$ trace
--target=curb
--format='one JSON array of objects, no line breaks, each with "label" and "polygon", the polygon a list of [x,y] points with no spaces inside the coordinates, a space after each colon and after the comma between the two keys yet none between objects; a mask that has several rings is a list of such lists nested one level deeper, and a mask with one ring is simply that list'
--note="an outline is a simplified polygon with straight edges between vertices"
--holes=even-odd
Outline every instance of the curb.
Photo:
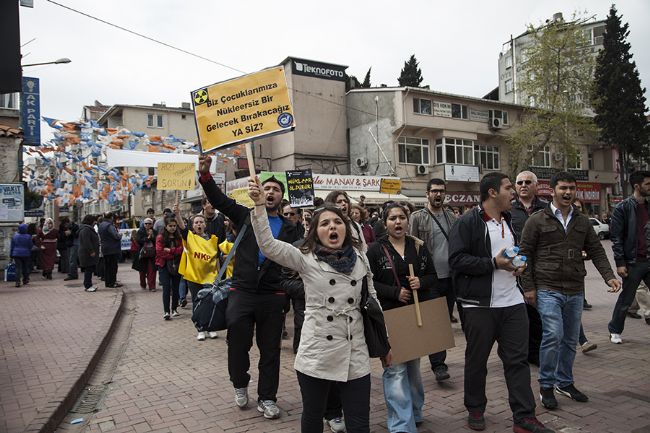
[{"label": "curb", "polygon": [[114,332],[119,319],[121,317],[124,304],[125,293],[122,289],[117,295],[118,299],[113,304],[112,314],[105,321],[107,331],[94,351],[85,355],[80,361],[78,366],[65,377],[62,384],[54,394],[53,398],[43,407],[39,409],[37,414],[30,422],[24,431],[31,433],[47,433],[54,432],[70,411],[83,391],[102,356]]}]

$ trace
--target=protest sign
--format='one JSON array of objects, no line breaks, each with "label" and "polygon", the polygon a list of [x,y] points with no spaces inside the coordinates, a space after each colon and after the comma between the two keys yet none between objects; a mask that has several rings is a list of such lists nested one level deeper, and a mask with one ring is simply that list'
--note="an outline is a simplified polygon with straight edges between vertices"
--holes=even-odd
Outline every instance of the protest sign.
[{"label": "protest sign", "polygon": [[307,169],[305,170],[294,170],[286,171],[287,191],[291,207],[304,207],[313,206],[314,202],[314,195],[313,178],[311,169]]},{"label": "protest sign", "polygon": [[195,189],[195,163],[158,163],[158,173],[157,190],[191,190]]},{"label": "protest sign", "polygon": [[258,72],[211,85],[194,91],[191,93],[194,108],[195,120],[202,153],[243,142],[249,142],[256,138],[291,131],[295,126],[294,119],[283,67],[273,67]]},{"label": "protest sign", "polygon": [[399,194],[401,190],[401,179],[397,178],[398,179],[381,178],[380,185],[380,192],[387,194]]},{"label": "protest sign", "polygon": [[446,299],[443,297],[419,303],[422,322],[422,326],[417,325],[415,305],[409,305],[385,311],[384,315],[392,351],[392,364],[398,364],[451,348],[455,346]]}]

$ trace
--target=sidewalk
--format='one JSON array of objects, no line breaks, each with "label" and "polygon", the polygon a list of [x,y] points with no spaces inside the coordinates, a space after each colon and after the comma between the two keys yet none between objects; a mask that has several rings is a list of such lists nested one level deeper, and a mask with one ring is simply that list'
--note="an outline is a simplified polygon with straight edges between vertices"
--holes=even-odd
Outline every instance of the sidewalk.
[{"label": "sidewalk", "polygon": [[[70,416],[60,426],[60,431],[109,432],[291,432],[300,430],[301,397],[295,374],[290,340],[283,340],[278,402],[283,416],[278,420],[265,420],[255,409],[258,353],[255,345],[251,351],[251,402],[247,411],[234,407],[232,388],[228,378],[225,333],[215,340],[196,341],[189,309],[180,309],[182,316],[167,322],[162,319],[161,293],[144,291],[139,288],[136,273],[121,265],[118,277],[125,285],[124,290],[135,310],[129,342],[113,376],[109,389],[93,416],[85,418],[82,426],[70,426]],[[84,293],[80,283],[66,287],[60,277],[49,284],[34,280],[36,284],[17,289],[7,283],[0,284],[0,298],[4,307],[0,330],[3,358],[0,362],[0,431],[21,432],[32,421],[38,408],[43,416],[53,407],[48,402],[61,400],[60,395],[99,344],[122,300],[119,291],[102,289],[93,294]],[[583,432],[650,432],[650,379],[648,363],[650,359],[650,327],[641,320],[627,319],[623,346],[609,343],[606,325],[617,296],[608,294],[598,272],[588,263],[587,297],[594,309],[583,313],[583,323],[588,338],[600,347],[586,356],[578,351],[574,370],[577,386],[591,398],[585,405],[558,396],[560,409],[550,412],[538,405],[538,417],[549,426],[564,433]],[[467,432],[463,402],[463,375],[464,339],[458,325],[454,326],[457,347],[449,351],[448,362],[452,379],[441,385],[436,383],[425,357],[421,364],[426,398],[423,423],[418,432]],[[513,431],[502,367],[494,350],[488,366],[487,432]],[[371,432],[386,432],[386,412],[381,383],[381,368],[378,360],[372,360]],[[537,396],[536,368],[532,367],[531,385]],[[611,254],[611,246],[607,241],[604,246]],[[291,317],[286,321],[291,335]]]}]

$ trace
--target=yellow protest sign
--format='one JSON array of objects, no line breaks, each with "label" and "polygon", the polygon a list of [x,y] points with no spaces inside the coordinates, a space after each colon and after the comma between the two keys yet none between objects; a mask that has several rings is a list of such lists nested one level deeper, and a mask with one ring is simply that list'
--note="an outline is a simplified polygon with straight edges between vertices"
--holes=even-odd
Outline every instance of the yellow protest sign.
[{"label": "yellow protest sign", "polygon": [[387,194],[399,194],[401,190],[401,179],[393,179],[381,178],[380,183],[380,192]]},{"label": "yellow protest sign", "polygon": [[216,149],[274,134],[291,131],[295,126],[294,119],[283,67],[275,67],[192,91],[192,98],[198,134],[203,153]]},{"label": "yellow protest sign", "polygon": [[164,163],[160,162],[157,166],[157,171],[158,175],[157,186],[157,190],[191,190],[195,189],[195,177],[196,167],[195,163]]}]

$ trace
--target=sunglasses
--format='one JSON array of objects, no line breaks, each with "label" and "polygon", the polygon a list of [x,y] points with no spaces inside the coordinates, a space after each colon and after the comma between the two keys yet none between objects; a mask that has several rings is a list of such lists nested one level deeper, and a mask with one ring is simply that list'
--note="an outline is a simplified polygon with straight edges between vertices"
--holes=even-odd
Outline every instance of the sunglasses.
[{"label": "sunglasses", "polygon": [[153,223],[144,223],[144,225],[150,225]]},{"label": "sunglasses", "polygon": [[516,184],[521,186],[522,185],[524,184],[529,185],[533,183],[533,181],[531,180],[518,180],[520,181],[516,181]]}]

